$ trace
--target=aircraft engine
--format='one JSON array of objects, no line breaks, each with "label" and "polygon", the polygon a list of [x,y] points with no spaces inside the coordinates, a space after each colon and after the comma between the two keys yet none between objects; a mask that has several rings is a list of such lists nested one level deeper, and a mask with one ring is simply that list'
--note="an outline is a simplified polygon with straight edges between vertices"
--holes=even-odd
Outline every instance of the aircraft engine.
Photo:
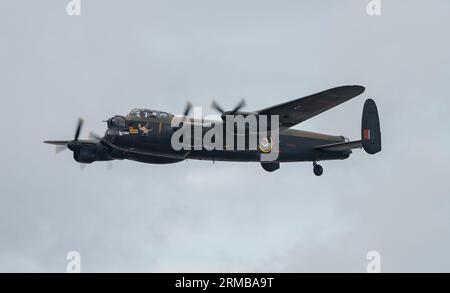
[{"label": "aircraft engine", "polygon": [[91,163],[100,159],[100,155],[99,157],[96,152],[88,149],[84,150],[82,149],[78,151],[74,151],[74,160],[80,163]]}]

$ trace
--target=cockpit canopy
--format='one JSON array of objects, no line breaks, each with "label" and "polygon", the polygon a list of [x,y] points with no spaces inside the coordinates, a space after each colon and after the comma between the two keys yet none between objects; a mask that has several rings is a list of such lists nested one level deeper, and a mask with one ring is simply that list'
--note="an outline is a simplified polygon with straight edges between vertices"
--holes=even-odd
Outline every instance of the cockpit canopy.
[{"label": "cockpit canopy", "polygon": [[128,115],[129,116],[140,118],[157,118],[162,119],[167,118],[173,114],[157,110],[145,109],[132,109]]},{"label": "cockpit canopy", "polygon": [[115,127],[120,128],[124,128],[128,125],[126,125],[126,121],[124,117],[116,115],[117,116],[115,116],[108,120],[108,128]]}]

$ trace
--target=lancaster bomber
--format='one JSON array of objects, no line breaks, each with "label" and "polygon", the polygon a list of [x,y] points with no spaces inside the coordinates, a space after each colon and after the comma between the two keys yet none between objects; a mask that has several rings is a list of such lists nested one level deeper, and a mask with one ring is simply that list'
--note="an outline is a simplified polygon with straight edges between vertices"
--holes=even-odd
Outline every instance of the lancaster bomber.
[{"label": "lancaster bomber", "polygon": [[[91,133],[88,140],[79,139],[83,121],[79,120],[73,140],[52,140],[43,142],[73,151],[74,159],[80,163],[88,164],[97,161],[121,160],[125,159],[154,164],[167,164],[180,162],[189,159],[217,161],[252,162],[259,162],[264,170],[272,172],[280,168],[280,163],[295,162],[312,162],[314,174],[320,177],[324,171],[319,161],[347,159],[355,148],[363,148],[369,155],[381,152],[381,136],[378,109],[373,99],[367,99],[363,107],[360,139],[351,142],[347,137],[297,130],[292,127],[362,94],[366,88],[354,85],[338,87],[256,111],[249,112],[241,111],[245,104],[244,99],[232,110],[226,111],[214,101],[212,107],[221,113],[221,120],[210,123],[204,123],[203,119],[188,118],[193,105],[188,102],[183,113],[180,117],[164,111],[145,109],[133,109],[126,115],[116,115],[107,120],[107,129],[103,137]],[[199,128],[202,136],[214,127],[225,125],[229,118],[239,117],[276,117],[277,125],[272,125],[263,131],[257,125],[256,132],[258,136],[255,149],[250,147],[250,143],[246,142],[245,149],[239,149],[224,142],[223,148],[209,149],[196,146],[194,140],[190,140],[187,147],[180,149],[173,148],[173,135],[183,127]],[[274,160],[263,160],[261,155],[277,152]],[[222,127],[224,136],[237,128]],[[244,130],[244,137],[248,138],[252,133],[247,126]],[[240,133],[233,133],[233,137],[238,137]]]}]

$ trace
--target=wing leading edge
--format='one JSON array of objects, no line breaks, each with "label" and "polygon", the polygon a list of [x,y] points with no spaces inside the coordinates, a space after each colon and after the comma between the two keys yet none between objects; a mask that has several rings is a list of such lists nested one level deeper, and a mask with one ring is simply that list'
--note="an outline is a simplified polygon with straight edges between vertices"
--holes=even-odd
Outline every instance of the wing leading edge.
[{"label": "wing leading edge", "polygon": [[356,85],[351,86],[343,86],[334,88],[308,96],[274,106],[258,111],[259,114],[266,115],[279,115],[280,126],[280,130],[284,130],[313,117],[353,98],[363,93],[366,88]]}]

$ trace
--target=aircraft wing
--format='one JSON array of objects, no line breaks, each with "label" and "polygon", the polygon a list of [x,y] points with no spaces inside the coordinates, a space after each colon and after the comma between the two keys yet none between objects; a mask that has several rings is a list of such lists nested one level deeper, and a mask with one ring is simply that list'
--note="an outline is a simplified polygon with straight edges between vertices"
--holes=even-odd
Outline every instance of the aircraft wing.
[{"label": "aircraft wing", "polygon": [[[70,141],[68,140],[46,140],[48,141],[44,141],[44,143],[49,144],[55,145],[58,146],[67,146]],[[92,140],[79,140],[77,141],[83,145],[94,145],[98,143],[98,141]]]},{"label": "aircraft wing", "polygon": [[343,86],[334,88],[318,93],[291,101],[274,106],[258,111],[259,114],[268,115],[279,115],[280,127],[280,131],[284,130],[315,116],[355,97],[363,93],[365,89],[364,87],[355,85],[353,86]]}]

